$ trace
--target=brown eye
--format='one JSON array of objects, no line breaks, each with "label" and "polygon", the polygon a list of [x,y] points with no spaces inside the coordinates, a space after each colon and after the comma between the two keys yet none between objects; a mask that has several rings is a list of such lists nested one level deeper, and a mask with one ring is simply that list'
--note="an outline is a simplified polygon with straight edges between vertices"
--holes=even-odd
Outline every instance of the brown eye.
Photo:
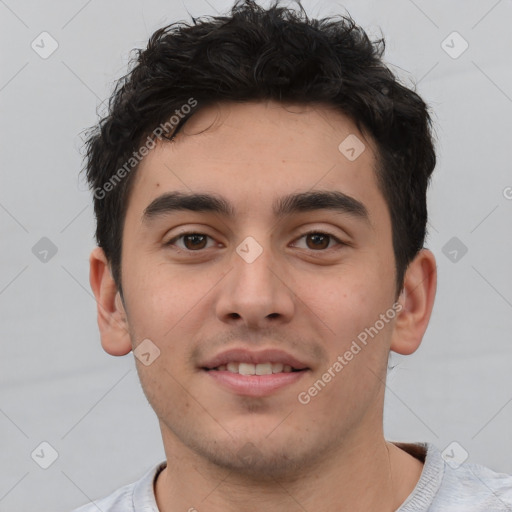
[{"label": "brown eye", "polygon": [[192,252],[201,250],[206,248],[207,242],[210,237],[207,235],[200,233],[195,233],[192,232],[188,233],[184,233],[172,239],[164,245],[170,246],[174,245],[178,241],[182,242],[181,244],[177,244],[177,248],[181,250],[188,251]]},{"label": "brown eye", "polygon": [[327,249],[335,248],[331,244],[331,242],[335,242],[339,247],[347,245],[332,234],[321,232],[315,231],[304,233],[304,234],[296,240],[306,239],[305,248],[312,251],[317,251],[323,252]]},{"label": "brown eye", "polygon": [[311,241],[311,244],[307,244],[309,249],[324,249],[328,247],[330,240],[330,236],[325,234],[319,233],[311,233],[305,236]]},{"label": "brown eye", "polygon": [[191,250],[204,248],[207,237],[206,235],[196,234],[189,234],[184,236],[184,244],[186,248]]}]

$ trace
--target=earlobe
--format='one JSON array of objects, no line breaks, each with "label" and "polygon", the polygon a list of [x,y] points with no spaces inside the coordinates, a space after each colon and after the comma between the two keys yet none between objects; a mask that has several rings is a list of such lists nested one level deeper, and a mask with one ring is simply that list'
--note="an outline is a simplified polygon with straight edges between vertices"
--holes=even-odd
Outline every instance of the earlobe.
[{"label": "earlobe", "polygon": [[432,252],[427,249],[422,249],[410,264],[406,272],[403,289],[398,300],[402,307],[395,322],[390,349],[400,354],[409,355],[416,351],[420,345],[432,312],[437,286],[437,270],[435,258]]},{"label": "earlobe", "polygon": [[132,349],[129,333],[126,312],[116,285],[111,273],[108,261],[103,251],[100,247],[96,247],[91,253],[89,260],[90,264],[90,271],[89,278],[91,287],[96,299],[97,307],[97,316],[102,345],[105,351],[109,354],[119,356],[128,354]]}]

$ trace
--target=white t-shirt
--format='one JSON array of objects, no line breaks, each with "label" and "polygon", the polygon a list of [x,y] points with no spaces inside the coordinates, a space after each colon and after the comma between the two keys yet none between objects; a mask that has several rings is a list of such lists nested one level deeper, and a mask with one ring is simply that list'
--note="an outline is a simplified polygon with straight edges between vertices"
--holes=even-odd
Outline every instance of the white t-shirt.
[{"label": "white t-shirt", "polygon": [[[393,443],[420,459],[424,464],[421,476],[413,491],[396,512],[512,512],[512,476],[495,472],[478,464],[464,463],[459,466],[445,462],[439,450],[432,443]],[[107,497],[81,507],[72,512],[145,512],[159,512],[154,495],[154,483],[159,472],[166,467],[166,462],[161,462],[149,470],[137,481],[122,487]]]}]

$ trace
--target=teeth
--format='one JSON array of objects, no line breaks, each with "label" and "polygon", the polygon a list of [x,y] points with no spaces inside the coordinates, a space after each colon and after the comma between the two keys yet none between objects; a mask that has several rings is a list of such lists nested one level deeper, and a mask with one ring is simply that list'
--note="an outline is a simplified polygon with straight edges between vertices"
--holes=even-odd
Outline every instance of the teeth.
[{"label": "teeth", "polygon": [[228,371],[234,373],[238,373],[242,375],[269,375],[275,373],[288,373],[292,371],[292,367],[289,365],[284,365],[281,363],[274,363],[270,362],[255,364],[230,362],[226,365],[221,365],[215,369],[219,371]]},{"label": "teeth", "polygon": [[227,370],[234,373],[238,373],[238,363],[230,362],[227,365]]},{"label": "teeth", "polygon": [[285,366],[281,363],[272,363],[272,373],[279,373],[283,371],[284,367]]},{"label": "teeth", "polygon": [[239,363],[238,373],[242,375],[254,375],[256,372],[256,366],[252,364],[248,363]]},{"label": "teeth", "polygon": [[261,363],[256,365],[255,370],[256,375],[268,375],[273,373],[272,364],[270,363]]}]

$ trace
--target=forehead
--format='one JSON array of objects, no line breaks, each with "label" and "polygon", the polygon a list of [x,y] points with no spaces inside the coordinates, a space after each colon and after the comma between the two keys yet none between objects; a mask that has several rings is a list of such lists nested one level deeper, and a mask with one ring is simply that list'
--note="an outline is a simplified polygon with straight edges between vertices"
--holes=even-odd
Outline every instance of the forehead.
[{"label": "forehead", "polygon": [[141,162],[134,178],[128,214],[135,211],[140,221],[146,207],[159,196],[170,191],[192,194],[210,193],[227,198],[237,217],[257,212],[260,217],[267,211],[269,216],[274,215],[276,201],[292,192],[323,190],[339,191],[363,204],[368,211],[371,222],[386,213],[386,206],[377,186],[374,170],[376,162],[373,142],[361,134],[351,119],[329,107],[318,105],[288,105],[267,101],[237,104],[225,103],[200,109],[188,120],[174,141],[161,141]]}]

